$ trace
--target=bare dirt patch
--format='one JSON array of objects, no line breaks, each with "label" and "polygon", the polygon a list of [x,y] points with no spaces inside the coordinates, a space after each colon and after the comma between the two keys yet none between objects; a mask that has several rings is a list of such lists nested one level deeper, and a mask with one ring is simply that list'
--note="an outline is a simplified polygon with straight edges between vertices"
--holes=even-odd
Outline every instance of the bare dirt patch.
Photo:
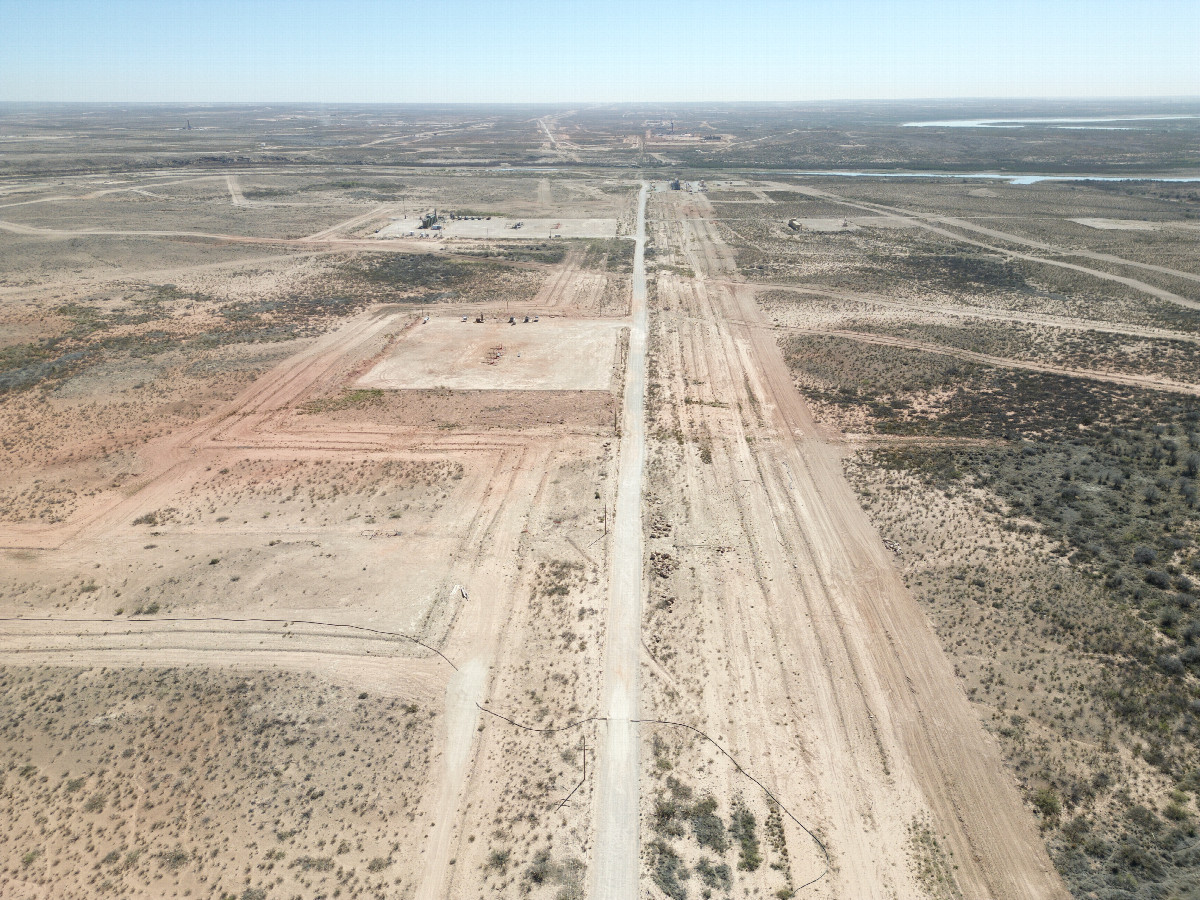
[{"label": "bare dirt patch", "polygon": [[1157,231],[1162,226],[1158,223],[1135,220],[1126,220],[1099,218],[1077,218],[1070,220],[1087,227],[1099,230],[1122,230],[1145,231]]},{"label": "bare dirt patch", "polygon": [[860,226],[847,219],[839,218],[809,218],[792,218],[788,224],[793,230],[832,233],[846,231],[858,231]]},{"label": "bare dirt patch", "polygon": [[[529,239],[536,237],[586,238],[615,238],[618,232],[618,219],[537,218],[519,219],[497,216],[473,216],[459,219],[444,218],[440,220],[440,233],[451,238]],[[421,232],[421,219],[396,219],[377,232],[376,236],[382,238],[399,237]]]},{"label": "bare dirt patch", "polygon": [[306,418],[311,417],[317,425],[343,428],[348,432],[385,426],[446,431],[461,430],[475,433],[557,426],[573,430],[609,429],[613,426],[616,402],[612,393],[606,391],[498,390],[454,390],[446,389],[412,390],[357,389],[311,401],[302,408],[300,416],[290,424],[303,429]]},{"label": "bare dirt patch", "polygon": [[437,317],[407,330],[392,352],[357,382],[359,387],[370,389],[550,390],[607,390],[612,383],[619,331],[624,325],[615,321],[549,319],[512,325],[504,321],[491,321],[480,324],[455,317]]}]

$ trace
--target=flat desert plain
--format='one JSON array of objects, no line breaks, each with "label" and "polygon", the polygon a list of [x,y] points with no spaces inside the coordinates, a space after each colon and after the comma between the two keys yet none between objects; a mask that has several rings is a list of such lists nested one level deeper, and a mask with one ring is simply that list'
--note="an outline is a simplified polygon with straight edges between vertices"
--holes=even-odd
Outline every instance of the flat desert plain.
[{"label": "flat desert plain", "polygon": [[[407,898],[1154,898],[1198,895],[1200,496],[1200,199],[1184,121],[1150,124],[1133,151],[1127,134],[1023,128],[958,144],[903,124],[924,109],[732,107],[671,110],[671,132],[646,110],[349,109],[334,123],[304,107],[195,110],[153,108],[133,127],[120,113],[0,107],[0,447],[0,892],[4,897]],[[1061,180],[984,178],[988,161],[1016,149],[1042,155],[1019,170]],[[896,158],[929,177],[842,177]],[[1115,180],[1070,180],[1063,159]]]}]

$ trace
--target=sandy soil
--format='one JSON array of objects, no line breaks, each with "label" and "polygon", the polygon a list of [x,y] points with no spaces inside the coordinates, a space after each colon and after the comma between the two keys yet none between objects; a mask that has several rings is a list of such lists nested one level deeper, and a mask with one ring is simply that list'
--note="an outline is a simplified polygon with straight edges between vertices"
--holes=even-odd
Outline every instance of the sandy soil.
[{"label": "sandy soil", "polygon": [[[825,440],[795,391],[770,331],[756,326],[761,318],[749,292],[722,284],[733,272],[730,256],[717,238],[703,200],[668,198],[660,216],[681,222],[682,247],[698,279],[659,278],[654,357],[663,404],[658,413],[660,434],[678,430],[683,444],[667,437],[652,452],[650,487],[668,539],[650,542],[649,549],[671,557],[657,592],[653,576],[645,638],[659,665],[644,667],[650,704],[659,718],[692,721],[729,749],[744,767],[780,788],[779,800],[821,836],[830,854],[829,872],[819,848],[802,833],[787,833],[792,882],[821,878],[811,889],[818,896],[923,896],[928,890],[914,861],[913,830],[929,829],[953,861],[953,881],[964,896],[1045,897],[1065,894],[993,742],[986,736],[928,625],[841,473],[839,451]],[[725,765],[703,776],[722,797],[754,790]],[[712,620],[712,627],[698,631],[688,624]],[[643,780],[655,777],[646,761]]]},{"label": "sandy soil", "polygon": [[[577,245],[525,296],[540,323],[470,322],[480,304],[468,297],[364,305],[287,340],[110,360],[4,406],[13,437],[29,422],[42,429],[1,486],[11,511],[0,523],[0,686],[39,709],[8,738],[19,762],[3,775],[15,838],[0,841],[0,867],[20,896],[87,896],[97,864],[122,897],[258,891],[428,898],[630,896],[660,897],[668,843],[703,878],[750,897],[802,889],[811,897],[1063,897],[1035,826],[931,630],[842,473],[842,437],[817,423],[793,386],[757,285],[745,284],[702,193],[653,192],[646,227],[656,273],[644,284],[640,234],[633,276]],[[2,239],[52,270],[58,248],[82,240],[76,281],[63,277],[51,307],[39,280],[16,273],[3,289],[26,341],[75,325],[59,307],[78,300],[133,318],[144,287],[94,300],[99,285],[172,278],[161,307],[200,326],[244,309],[217,305],[288,297],[334,268],[324,253],[382,243],[365,236],[399,211],[375,190],[330,204],[268,194],[283,176],[245,173],[173,185],[165,179],[93,189],[118,193],[36,203],[7,212]],[[477,192],[462,204],[499,205],[520,187],[508,217],[619,208],[609,185],[541,177]],[[224,255],[117,256],[106,275],[103,249],[196,234],[187,215],[162,211],[183,202],[200,206]],[[664,822],[662,803],[707,798],[739,843],[701,845]],[[214,770],[212,736],[234,720],[249,732],[235,744],[256,766]],[[568,157],[582,141],[549,116],[527,124]],[[138,187],[148,227],[131,208],[106,225],[103,202]],[[159,761],[154,749],[192,721],[213,723]],[[264,687],[250,708],[228,700],[242,678]],[[925,219],[872,209],[866,218],[924,227]],[[780,205],[760,187],[742,184],[745,204]],[[119,838],[99,822],[110,802],[122,815]],[[134,345],[156,326],[136,320],[121,335]],[[737,868],[756,833],[763,864]],[[285,810],[267,805],[282,778],[292,799]],[[135,764],[113,764],[119,741],[135,748]],[[273,221],[267,204],[303,203]],[[24,864],[41,827],[54,835]],[[449,187],[420,195],[442,204]]]},{"label": "sandy soil", "polygon": [[[1052,258],[1050,254],[1065,255],[1066,251],[1048,244],[977,224],[958,217],[937,216],[885,205],[846,200],[831,192],[809,188],[798,188],[801,192],[842,204],[850,208],[894,213],[900,220],[971,245],[1007,254],[1012,257],[1079,272],[1101,279],[1121,284],[1151,296],[1191,309],[1200,309],[1200,304],[1196,301],[1132,277]],[[1068,254],[1149,270],[1189,280],[1199,280],[1200,275],[1167,267],[1135,261],[1122,257],[1086,250],[1073,250]],[[1034,256],[966,237],[944,226],[983,235],[1011,243],[1030,247],[1047,252],[1047,256]]]},{"label": "sandy soil", "polygon": [[1159,227],[1155,223],[1131,220],[1123,220],[1096,218],[1077,218],[1072,220],[1082,225],[1099,230],[1122,230],[1145,231],[1156,231]]},{"label": "sandy soil", "polygon": [[[472,217],[464,219],[442,218],[440,234],[452,238],[522,239],[558,237],[567,238],[612,238],[617,236],[617,219],[536,218],[514,219],[496,216],[492,217]],[[399,219],[376,232],[376,236],[382,238],[402,237],[417,231],[421,225],[420,219]],[[522,227],[514,228],[518,221]]]},{"label": "sandy soil", "polygon": [[504,390],[608,390],[613,379],[620,322],[590,320],[576,321],[554,318],[523,322],[527,316],[520,312],[516,326],[498,320],[479,324],[461,317],[431,317],[429,321],[408,329],[388,355],[356,382],[362,388],[403,389]]},{"label": "sandy soil", "polygon": [[[442,307],[446,329],[529,330],[532,373],[491,383],[486,390],[361,391],[354,383],[418,331],[423,308],[371,308],[319,337],[282,344],[253,356],[218,347],[198,364],[211,389],[224,369],[245,372],[205,404],[178,405],[174,417],[140,433],[141,395],[95,441],[95,400],[114,390],[165,390],[164,404],[196,388],[177,373],[196,359],[186,350],[170,365],[96,367],[66,382],[60,402],[74,402],[86,415],[59,418],[57,455],[80,460],[70,504],[50,518],[10,517],[0,537],[0,661],[17,681],[68,666],[113,672],[111,692],[132,691],[138,669],[177,669],[206,696],[226,673],[276,673],[314,698],[339,685],[350,700],[361,693],[387,698],[377,722],[382,733],[391,701],[421,709],[422,730],[382,743],[373,733],[353,762],[371,770],[366,785],[410,768],[414,777],[383,806],[390,817],[399,806],[405,827],[391,830],[316,808],[317,821],[293,838],[256,842],[260,822],[234,832],[229,824],[270,791],[257,767],[230,773],[210,795],[208,830],[155,833],[158,817],[130,821],[119,858],[144,842],[143,864],[118,866],[105,883],[126,896],[157,896],[189,890],[328,892],[401,891],[404,896],[473,896],[488,878],[518,879],[539,853],[551,853],[565,883],[580,883],[590,854],[593,749],[578,755],[579,733],[548,743],[480,711],[479,702],[524,722],[547,716],[546,696],[567,702],[553,717],[597,712],[607,558],[604,523],[613,499],[608,472],[627,323],[618,318],[476,326]],[[110,850],[108,839],[68,852],[54,839],[26,867],[16,842],[0,850],[1,864],[17,896],[89,896],[86,879]],[[606,304],[619,317],[628,309],[609,295],[623,283],[618,276],[581,270],[576,254],[556,270],[538,302],[594,315]],[[122,792],[137,772],[104,775],[105,760],[79,752],[61,767],[86,778],[90,791]],[[305,760],[341,783],[337,743],[316,734]],[[43,799],[31,785],[12,812],[24,845]],[[141,269],[228,283],[226,268],[157,267],[142,262]],[[107,694],[86,686],[73,695],[85,723],[103,710]],[[46,399],[28,397],[5,409],[16,417],[43,417]],[[228,845],[220,867],[196,861],[224,829]],[[557,811],[553,838],[535,826],[574,787],[574,803]],[[47,745],[8,743],[42,771]],[[312,234],[338,235],[359,226],[342,217]],[[254,272],[245,289],[251,297],[279,273]],[[221,181],[227,210],[246,181]],[[21,464],[46,475],[42,452]],[[204,715],[217,720],[227,714],[207,699]],[[246,266],[250,270],[281,258],[258,256]],[[31,316],[26,340],[40,335]],[[79,877],[61,874],[67,859]],[[579,787],[581,761],[590,779]],[[118,720],[118,734],[137,727]]]},{"label": "sandy soil", "polygon": [[1150,376],[1129,375],[1091,370],[1068,368],[951,348],[929,342],[892,336],[871,334],[835,329],[787,329],[793,332],[830,335],[867,343],[918,350],[946,355],[963,360],[1029,371],[1061,374],[1072,377],[1140,387],[1182,394],[1200,395],[1200,385],[1186,384],[1160,379]]}]

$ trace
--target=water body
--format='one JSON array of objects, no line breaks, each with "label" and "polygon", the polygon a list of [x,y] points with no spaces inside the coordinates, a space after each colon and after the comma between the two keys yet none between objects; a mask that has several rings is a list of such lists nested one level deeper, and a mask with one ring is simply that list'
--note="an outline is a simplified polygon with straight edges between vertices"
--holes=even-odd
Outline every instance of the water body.
[{"label": "water body", "polygon": [[1072,182],[1086,181],[1119,182],[1146,181],[1168,183],[1200,183],[1200,176],[1190,177],[1128,176],[1007,174],[993,173],[912,173],[845,171],[804,171],[806,172],[764,173],[757,174],[783,174],[793,176],[826,177],[902,178],[980,179],[1003,181],[1010,184],[1026,185],[1049,181]]},{"label": "water body", "polygon": [[1198,119],[1200,115],[1188,114],[1186,115],[1078,117],[1045,117],[937,120],[909,122],[903,123],[903,127],[989,128],[1005,128],[1012,129],[1040,125],[1063,128],[1070,127],[1086,127],[1090,123],[1135,122],[1153,122]]}]

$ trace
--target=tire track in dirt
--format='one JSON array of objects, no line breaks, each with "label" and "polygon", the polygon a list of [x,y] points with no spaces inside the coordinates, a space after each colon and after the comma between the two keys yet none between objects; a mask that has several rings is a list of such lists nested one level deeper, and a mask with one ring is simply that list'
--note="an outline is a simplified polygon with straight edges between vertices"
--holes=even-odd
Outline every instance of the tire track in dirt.
[{"label": "tire track in dirt", "polygon": [[313,234],[302,240],[306,242],[317,242],[329,239],[340,232],[351,230],[377,218],[384,218],[394,212],[394,205],[382,205],[369,211],[336,224]]},{"label": "tire track in dirt", "polygon": [[533,308],[544,310],[550,310],[563,305],[569,288],[573,285],[582,259],[582,251],[571,249],[560,265],[553,270],[528,305]]},{"label": "tire track in dirt", "polygon": [[[970,897],[1065,897],[1064,891],[992,741],[987,738],[928,625],[841,474],[839,450],[825,443],[794,387],[771,330],[759,315],[751,289],[715,285],[710,313],[698,306],[696,317],[713,316],[709,360],[725,359],[724,399],[731,409],[740,403],[765,420],[762,427],[750,423],[744,435],[724,417],[728,472],[723,491],[733,502],[750,550],[749,564],[764,601],[732,596],[740,623],[730,634],[736,683],[754,699],[748,709],[729,707],[736,721],[730,728],[760,735],[766,744],[753,765],[770,756],[808,773],[796,787],[814,801],[835,864],[830,889],[836,896],[879,897],[918,892],[907,858],[907,826],[927,815],[952,852],[960,888]],[[703,241],[705,253],[693,263],[701,279],[731,271],[729,253],[717,243],[710,224],[690,221],[684,231]],[[795,737],[763,720],[783,702],[790,704],[789,718],[802,723],[803,732]],[[778,682],[755,675],[756,666],[778,667]],[[702,205],[679,207],[690,218],[711,215]]]},{"label": "tire track in dirt", "polygon": [[140,480],[140,487],[126,496],[102,495],[83,507],[66,522],[51,526],[8,525],[0,528],[0,546],[33,549],[52,549],[87,532],[104,533],[121,527],[139,510],[158,506],[197,477],[208,460],[198,451],[221,446],[235,428],[245,428],[249,419],[261,420],[266,412],[278,410],[283,403],[292,401],[335,364],[349,349],[387,326],[388,319],[368,313],[358,317],[257,379],[224,408],[163,439],[153,442],[139,451],[147,470]]},{"label": "tire track in dirt", "polygon": [[[178,230],[147,230],[53,229],[27,225],[0,219],[0,230],[16,234],[54,239],[67,239],[80,236],[101,237],[144,237],[191,240],[203,244],[242,244],[300,248],[308,250],[319,246],[329,253],[357,251],[416,254],[432,254],[477,263],[479,254],[468,251],[460,254],[443,242],[411,239],[339,238],[333,236],[340,231],[369,220],[378,213],[372,212],[338,224],[317,234],[298,238],[245,235]],[[540,262],[496,259],[489,262],[512,268],[545,271],[552,270],[552,266]]]},{"label": "tire track in dirt", "polygon": [[[795,655],[806,661],[806,667],[821,672],[837,672],[837,656],[820,634],[787,632],[769,611],[786,603],[771,586],[791,565],[776,552],[792,543],[774,520],[765,491],[772,475],[749,447],[757,424],[731,412],[720,415],[721,440],[714,442],[712,467],[700,494],[691,494],[699,521],[725,522],[732,512],[737,524],[722,533],[738,538],[739,556],[751,569],[724,573],[718,586],[728,612],[722,619],[729,684],[716,691],[703,713],[739,756],[772,783],[788,786],[780,791],[789,803],[795,803],[793,791],[813,792],[836,767],[835,760],[858,760],[845,736],[853,729],[829,683],[814,676],[801,687],[786,660]],[[689,314],[685,327],[697,340],[696,358],[706,360],[711,395],[730,410],[752,410],[753,403],[741,353],[727,330],[717,326],[718,311],[703,282],[680,288],[683,309]],[[831,814],[856,844],[834,848],[834,860],[851,856],[857,860],[881,857],[869,831],[858,824],[873,811],[858,809],[852,804],[826,802],[820,827],[828,833]],[[817,703],[822,720],[839,725],[821,740],[803,737],[793,726],[806,716],[791,697],[796,696]],[[888,873],[856,863],[848,883],[848,896],[868,896],[873,885],[889,885]],[[806,859],[797,853],[796,863],[802,872],[820,872],[821,859]],[[735,710],[722,708],[725,696],[737,698]],[[784,747],[799,751],[799,758],[790,758]],[[813,803],[801,805],[812,816]],[[780,708],[788,711],[780,725]],[[780,764],[788,774],[780,779]]]},{"label": "tire track in dirt", "polygon": [[393,696],[408,696],[432,700],[439,694],[453,669],[437,656],[415,657],[409,654],[410,639],[404,635],[388,636],[355,626],[309,626],[294,619],[273,628],[254,621],[165,619],[42,619],[21,617],[5,620],[0,627],[0,663],[25,666],[136,667],[147,666],[227,666],[257,669],[274,668],[323,673],[357,688],[367,686]]},{"label": "tire track in dirt", "polygon": [[[1150,271],[1186,280],[1200,282],[1200,275],[1159,265],[1141,262],[1097,251],[1061,248],[1025,237],[983,226],[962,218],[939,216],[929,216],[930,220],[948,226],[978,233],[1063,256],[1077,256]],[[904,211],[907,215],[918,217],[926,217],[919,213]]]},{"label": "tire track in dirt", "polygon": [[[176,178],[165,181],[157,180],[140,182],[132,185],[102,189],[79,195],[56,195],[12,203],[0,204],[0,209],[28,205],[59,202],[67,203],[82,200],[91,200],[117,193],[134,192],[143,193],[146,186],[155,187],[162,187],[184,183],[193,183],[197,181],[212,180],[221,177],[210,175],[198,175],[190,178]],[[156,179],[164,176],[150,176]]]},{"label": "tire track in dirt", "polygon": [[[907,224],[916,226],[966,244],[988,250],[992,252],[1033,262],[1079,272],[1100,279],[1122,284],[1154,297],[1189,309],[1200,310],[1200,302],[1186,298],[1136,279],[1085,267],[1074,263],[1019,252],[966,237],[959,233],[935,224],[942,217],[934,217],[877,204],[849,200],[828,192],[801,186],[796,186],[798,192],[854,208],[874,212],[884,212]],[[959,227],[980,230],[977,226],[957,220]],[[1115,256],[1107,259],[1129,266],[1130,261]],[[1024,244],[1029,242],[1014,237],[1004,239]]]},{"label": "tire track in dirt", "polygon": [[994,366],[1110,383],[1166,392],[1200,396],[1200,386],[1142,376],[1070,368],[985,354],[934,343],[880,334],[834,329],[810,329],[787,326],[763,326],[777,332],[783,332],[838,337],[862,343],[916,350]]},{"label": "tire track in dirt", "polygon": [[[763,775],[768,784],[789,786],[778,791],[791,802],[791,791],[797,782],[817,783],[818,759],[802,742],[794,724],[802,719],[802,712],[788,697],[780,697],[779,687],[788,681],[784,658],[790,651],[773,618],[758,612],[775,602],[769,587],[778,574],[779,566],[766,556],[757,540],[754,517],[761,512],[759,495],[765,483],[760,461],[751,453],[748,430],[756,428],[753,412],[748,422],[742,412],[720,416],[722,428],[715,429],[724,439],[714,442],[712,468],[704,477],[703,494],[690,494],[706,508],[696,516],[702,521],[720,521],[728,516],[728,505],[707,498],[728,497],[736,511],[737,527],[751,572],[723,578],[721,586],[730,614],[722,617],[725,645],[730,651],[725,666],[730,682],[725,689],[715,692],[704,711],[707,721],[725,722],[732,751]],[[709,400],[735,410],[755,409],[741,355],[728,333],[715,326],[717,311],[703,282],[680,287],[685,298],[680,306],[696,315],[686,326],[694,338],[694,358],[703,361]],[[804,883],[821,873],[827,860],[806,857],[804,849],[795,847],[795,861]],[[800,759],[786,760],[775,748],[782,745],[802,748]],[[719,705],[726,696],[740,698],[735,716]],[[804,655],[806,659],[828,658],[827,652],[814,645]],[[732,492],[720,476],[735,472],[738,486]],[[761,645],[764,628],[772,651],[766,653]],[[781,708],[789,711],[782,724],[779,719]],[[771,536],[783,544],[784,534]]]},{"label": "tire track in dirt", "polygon": [[242,191],[236,174],[230,174],[226,176],[226,184],[230,194],[232,206],[244,206],[249,204]]},{"label": "tire track in dirt", "polygon": [[129,648],[84,646],[59,650],[35,647],[19,650],[0,649],[0,664],[27,667],[132,668],[157,667],[262,670],[279,669],[297,672],[309,672],[356,690],[367,689],[388,696],[433,703],[441,696],[447,676],[426,671],[414,661],[355,653],[339,653],[316,649],[310,650],[290,648],[282,651],[262,647],[240,648],[226,646],[224,642],[215,641],[210,644],[190,643],[169,647],[143,647]]},{"label": "tire track in dirt", "polygon": [[446,644],[449,655],[460,661],[458,673],[450,680],[445,693],[446,710],[442,772],[439,790],[430,794],[435,825],[427,841],[421,878],[414,896],[419,900],[443,900],[455,875],[449,860],[454,857],[469,786],[474,782],[479,758],[477,732],[480,704],[486,699],[496,658],[503,648],[517,576],[515,563],[522,531],[548,472],[550,455],[547,448],[536,447],[501,456],[478,509],[474,514],[457,559],[479,561],[462,577],[470,598],[462,606]]},{"label": "tire track in dirt", "polygon": [[64,522],[53,525],[6,524],[0,527],[0,547],[11,549],[55,549],[76,538],[118,532],[140,513],[166,505],[171,497],[201,476],[216,454],[290,450],[294,453],[396,451],[407,445],[415,453],[489,449],[529,441],[519,437],[506,440],[503,436],[432,436],[414,431],[406,438],[394,431],[375,433],[331,428],[317,435],[296,434],[273,427],[274,419],[293,407],[320,379],[330,377],[354,350],[397,323],[387,311],[371,311],[358,316],[286,360],[248,386],[225,407],[164,438],[149,443],[138,452],[146,468],[133,488],[121,494],[104,493],[82,503],[77,513]]},{"label": "tire track in dirt", "polygon": [[782,291],[834,299],[865,305],[901,309],[933,315],[943,315],[951,317],[1039,325],[1066,330],[1114,334],[1134,337],[1200,343],[1200,335],[1147,326],[1140,326],[1094,320],[1069,319],[1057,316],[1009,311],[1000,311],[938,303],[924,303],[886,298],[874,295],[782,283],[752,282],[728,280],[722,282],[732,287],[750,289],[756,291]]},{"label": "tire track in dirt", "polygon": [[633,274],[632,313],[618,469],[618,486],[612,537],[612,558],[601,714],[607,718],[599,747],[594,865],[591,896],[596,900],[632,900],[637,897],[640,867],[639,826],[639,774],[638,681],[641,639],[642,574],[643,542],[641,510],[645,456],[646,343],[648,318],[644,262],[645,222],[648,185],[643,183],[639,192],[636,243]]}]

